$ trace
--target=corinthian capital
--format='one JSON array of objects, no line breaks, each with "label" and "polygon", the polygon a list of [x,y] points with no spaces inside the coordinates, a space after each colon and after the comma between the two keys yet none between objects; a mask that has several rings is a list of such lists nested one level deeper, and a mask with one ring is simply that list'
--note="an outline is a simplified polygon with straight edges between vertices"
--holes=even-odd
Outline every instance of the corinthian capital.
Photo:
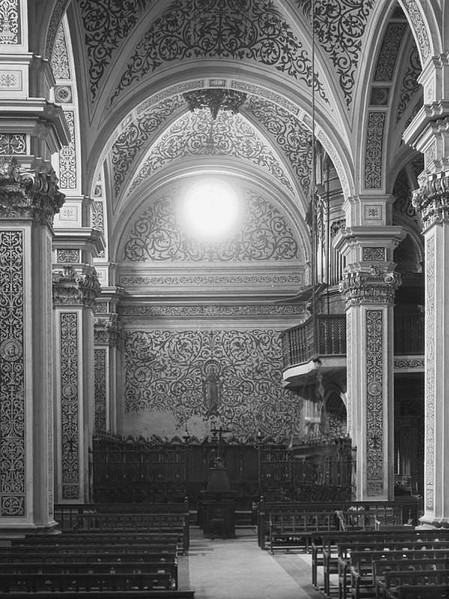
[{"label": "corinthian capital", "polygon": [[68,265],[61,271],[53,272],[53,301],[55,305],[63,306],[72,305],[82,305],[92,309],[96,298],[99,294],[100,290],[100,286],[96,272],[93,267],[84,267],[84,272],[79,274],[73,266]]},{"label": "corinthian capital", "polygon": [[395,293],[401,283],[401,278],[400,274],[394,271],[385,271],[378,268],[371,268],[368,270],[356,270],[349,267],[345,273],[343,279],[340,283],[339,290],[345,297],[346,309],[355,306],[369,304],[387,304],[391,305],[394,303]]},{"label": "corinthian capital", "polygon": [[47,172],[22,168],[15,159],[0,158],[0,219],[30,219],[37,223],[52,226],[54,216],[60,209],[64,202],[65,196],[59,191],[56,176],[53,171]]},{"label": "corinthian capital", "polygon": [[439,172],[427,176],[418,189],[414,191],[412,199],[413,205],[422,218],[424,232],[432,226],[449,220],[449,173]]}]

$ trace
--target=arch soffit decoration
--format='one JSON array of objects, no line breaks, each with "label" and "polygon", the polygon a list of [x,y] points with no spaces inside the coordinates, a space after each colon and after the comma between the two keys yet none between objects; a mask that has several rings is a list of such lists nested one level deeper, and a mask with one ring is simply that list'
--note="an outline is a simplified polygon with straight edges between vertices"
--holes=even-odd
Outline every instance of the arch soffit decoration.
[{"label": "arch soffit decoration", "polygon": [[[135,15],[130,15],[124,26],[124,30],[128,28],[130,35],[127,41],[108,47],[112,42],[106,36],[106,52],[107,56],[103,63],[99,60],[91,65],[90,71],[95,72],[95,86],[98,80],[98,90],[113,69],[119,72],[120,68],[124,65],[144,32],[144,25],[133,24],[135,20]],[[344,124],[347,112],[336,109],[342,104],[337,92],[328,101],[321,100],[318,93],[317,123],[322,120],[321,126],[328,136],[343,139],[343,146],[348,138],[348,131]],[[125,102],[111,110],[105,111],[107,94],[105,86],[103,91],[97,91],[94,106],[98,114],[107,114],[107,120],[103,123],[101,132],[98,121],[93,120],[91,124],[91,139],[98,139],[98,147],[104,147],[106,140],[103,131],[110,132],[114,127],[112,123],[118,118],[123,120],[125,116]],[[308,111],[310,111],[310,89],[304,81],[287,76],[280,71],[275,72],[274,68],[268,71],[267,66],[254,61],[252,68],[256,71],[260,71],[259,77],[266,79],[266,74],[276,72],[278,86],[282,85],[291,97],[297,98],[302,96],[302,102]],[[324,80],[323,87],[330,96],[331,82],[327,83],[327,77],[336,72],[335,68],[329,68],[326,63],[330,64],[325,52],[321,58],[318,53],[316,60],[318,76]],[[287,23],[290,31],[302,31],[304,61],[309,60],[310,50],[310,28],[305,20],[301,23],[302,29],[296,24]],[[149,82],[147,78],[130,86],[133,101],[142,100],[148,93],[148,86]],[[214,73],[219,68],[226,66],[235,73],[235,61],[229,62],[215,57],[214,63]],[[153,21],[162,15],[161,2],[153,4],[147,11]],[[287,8],[292,4],[297,5],[296,13],[304,12],[308,2],[297,1],[284,4]],[[153,91],[158,84],[158,73],[154,70],[151,76],[151,85]],[[88,73],[85,73],[84,93],[88,95],[90,86]],[[101,0],[96,7],[99,11],[101,7],[113,4],[112,0]],[[88,164],[98,163],[95,156],[89,155]],[[338,123],[338,130],[326,129],[330,124]],[[345,156],[345,161],[349,162],[348,153],[339,149],[338,153]],[[170,77],[172,77],[174,64],[166,62],[165,66],[170,66]],[[286,14],[286,9],[279,3],[279,14]],[[96,46],[92,46],[89,50],[94,57]],[[82,20],[79,12],[71,11],[77,14],[78,20]],[[195,66],[204,65],[204,58]],[[113,13],[109,24],[114,25]],[[136,4],[141,7],[145,4],[143,1]],[[84,2],[82,6],[89,6],[89,2]],[[340,46],[345,47],[344,42],[340,42]],[[239,61],[239,71],[243,63]],[[110,77],[111,85],[114,78]],[[91,173],[90,180],[95,176]],[[140,19],[141,24],[146,19]],[[337,153],[329,151],[331,155]],[[344,5],[346,0],[341,0]],[[113,26],[110,31],[115,31]],[[299,38],[299,33],[294,37]],[[182,72],[184,67],[179,67]],[[338,84],[335,89],[340,89]]]},{"label": "arch soffit decoration", "polygon": [[[363,88],[367,91],[364,95],[360,93],[360,103],[358,107],[360,129],[363,133],[358,140],[362,147],[353,149],[354,154],[359,156],[360,193],[389,193],[394,183],[392,174],[398,170],[397,162],[412,159],[415,153],[412,149],[401,145],[403,132],[422,102],[422,93],[417,81],[421,68],[418,56],[410,52],[414,44],[411,37],[408,20],[402,10],[398,10],[398,5],[387,8],[382,4],[373,16],[372,28],[378,32],[371,36],[372,46],[366,53]],[[407,110],[407,104],[412,105]],[[384,32],[379,36],[378,31]]]}]

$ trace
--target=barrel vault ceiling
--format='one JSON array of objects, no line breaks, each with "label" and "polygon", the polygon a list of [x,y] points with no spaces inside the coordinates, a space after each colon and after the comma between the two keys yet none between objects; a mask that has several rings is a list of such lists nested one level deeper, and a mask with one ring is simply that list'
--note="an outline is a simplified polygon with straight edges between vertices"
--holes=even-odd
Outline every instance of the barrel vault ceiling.
[{"label": "barrel vault ceiling", "polygon": [[[229,269],[230,263],[254,267],[254,279],[275,271],[291,278],[284,290],[288,296],[304,284],[310,253],[310,241],[306,218],[310,197],[312,154],[312,122],[318,146],[331,160],[341,187],[341,198],[360,192],[360,160],[371,161],[371,179],[365,174],[365,181],[377,188],[397,174],[411,151],[402,145],[401,135],[423,102],[417,79],[421,66],[411,31],[399,4],[377,0],[315,0],[315,15],[312,28],[312,0],[73,0],[56,2],[48,27],[47,45],[52,49],[52,66],[61,75],[64,62],[73,62],[79,101],[80,155],[83,193],[92,196],[100,184],[105,206],[106,233],[109,259],[124,263],[123,280],[156,262],[165,276],[184,265],[201,263],[201,250],[180,250],[173,238],[173,224],[163,210],[179,192],[182,182],[208,172],[232,179],[247,200],[248,218],[245,231],[257,246],[264,238],[266,245],[258,254],[242,237],[238,251],[227,250],[202,257]],[[389,152],[386,170],[379,176],[376,154],[360,136],[369,109],[385,116],[381,152]],[[137,231],[151,229],[155,222],[168,234],[158,247],[148,248]],[[223,109],[212,115],[209,104],[221,97]],[[65,30],[57,17],[64,5],[68,7]],[[174,254],[164,258],[164,242],[178,247]],[[261,211],[259,236],[253,232],[256,211]],[[193,110],[192,101],[203,102]]]}]

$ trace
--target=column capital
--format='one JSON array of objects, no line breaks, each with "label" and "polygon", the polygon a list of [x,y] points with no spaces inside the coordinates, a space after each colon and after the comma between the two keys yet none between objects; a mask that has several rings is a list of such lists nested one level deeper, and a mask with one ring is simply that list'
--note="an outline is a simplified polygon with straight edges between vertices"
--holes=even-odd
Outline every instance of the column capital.
[{"label": "column capital", "polygon": [[0,159],[0,219],[31,220],[39,224],[45,224],[52,227],[54,216],[63,205],[65,197],[59,190],[55,173],[51,170],[27,169],[20,167],[16,159]]},{"label": "column capital", "polygon": [[435,225],[449,221],[449,172],[440,172],[426,175],[420,178],[420,187],[413,192],[412,203],[414,207],[420,215],[423,223],[423,233]]},{"label": "column capital", "polygon": [[368,304],[369,305],[378,304],[394,305],[395,293],[401,283],[401,275],[395,271],[373,266],[369,267],[362,267],[359,265],[351,265],[345,269],[342,281],[340,283],[339,290],[345,297],[346,309],[357,306]]},{"label": "column capital", "polygon": [[118,314],[110,313],[112,314],[106,314],[96,315],[94,326],[94,338],[95,346],[99,345],[115,347],[118,345],[121,329]]},{"label": "column capital", "polygon": [[82,271],[77,271],[72,265],[64,266],[62,271],[53,272],[53,301],[55,306],[83,306],[89,308],[93,308],[96,299],[100,293],[100,284],[94,267],[87,266],[83,266]]}]

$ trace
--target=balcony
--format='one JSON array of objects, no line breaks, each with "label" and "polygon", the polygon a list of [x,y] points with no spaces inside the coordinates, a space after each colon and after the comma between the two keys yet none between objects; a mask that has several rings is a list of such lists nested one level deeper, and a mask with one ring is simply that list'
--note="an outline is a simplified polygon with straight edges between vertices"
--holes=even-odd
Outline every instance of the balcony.
[{"label": "balcony", "polygon": [[[294,383],[307,384],[309,377],[312,381],[318,364],[322,373],[330,373],[346,369],[346,317],[343,313],[342,314],[319,315],[315,318],[311,318],[302,324],[284,331],[282,337],[284,369],[284,381],[290,384]],[[424,340],[424,315],[417,313],[410,314],[397,312],[394,318],[394,342],[395,370],[421,372],[423,368]]]}]

